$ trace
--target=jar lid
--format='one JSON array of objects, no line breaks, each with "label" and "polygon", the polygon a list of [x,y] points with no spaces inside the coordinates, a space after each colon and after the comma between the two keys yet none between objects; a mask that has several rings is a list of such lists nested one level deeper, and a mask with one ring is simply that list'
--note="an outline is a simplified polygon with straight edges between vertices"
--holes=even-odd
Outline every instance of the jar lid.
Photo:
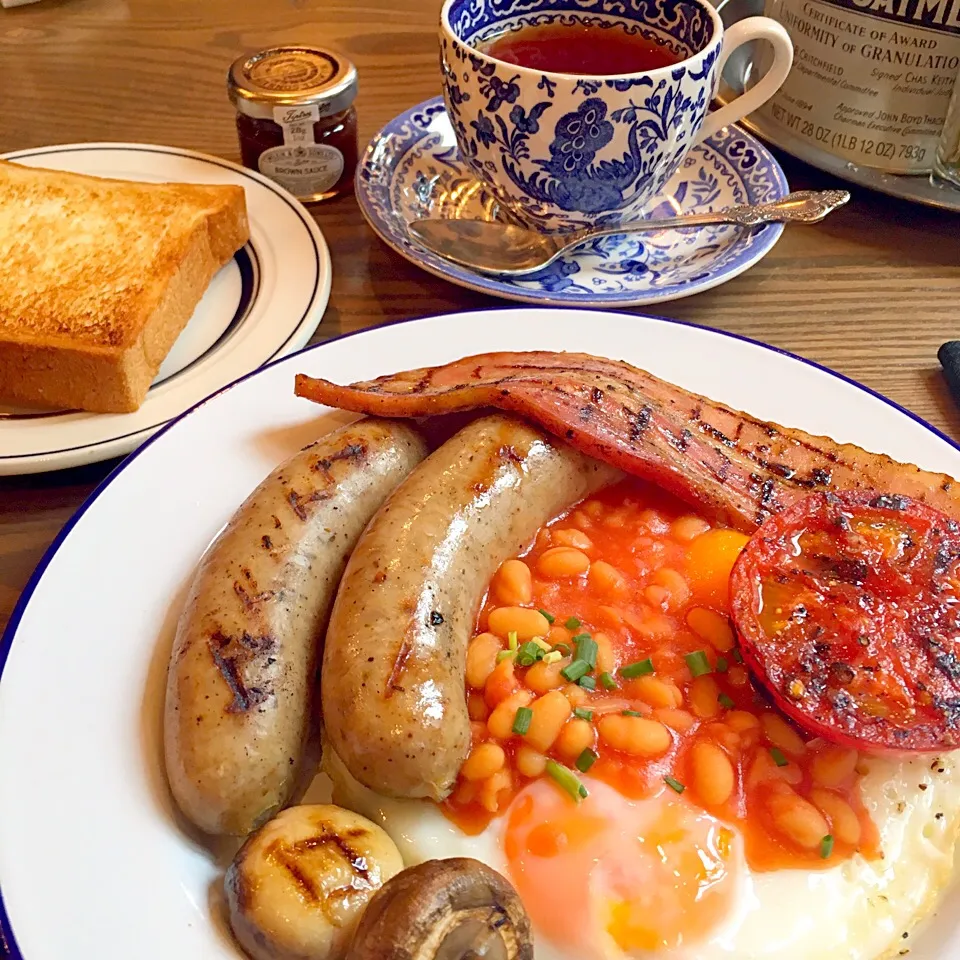
[{"label": "jar lid", "polygon": [[355,66],[341,55],[319,48],[300,46],[284,46],[271,48],[252,55],[239,57],[230,68],[227,81],[229,97],[239,111],[251,117],[274,119],[274,108],[294,106],[317,106],[321,116],[339,113],[351,105],[357,93],[357,72]]}]

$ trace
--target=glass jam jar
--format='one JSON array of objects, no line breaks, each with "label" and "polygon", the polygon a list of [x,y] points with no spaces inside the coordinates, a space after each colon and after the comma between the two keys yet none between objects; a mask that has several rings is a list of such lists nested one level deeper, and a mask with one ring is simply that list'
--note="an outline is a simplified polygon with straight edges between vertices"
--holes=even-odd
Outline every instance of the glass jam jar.
[{"label": "glass jam jar", "polygon": [[236,59],[228,72],[228,94],[236,109],[238,137],[243,165],[267,175],[303,202],[318,202],[351,191],[358,158],[357,123],[354,101],[357,91],[357,71],[353,64],[341,55],[319,48],[284,45]]}]

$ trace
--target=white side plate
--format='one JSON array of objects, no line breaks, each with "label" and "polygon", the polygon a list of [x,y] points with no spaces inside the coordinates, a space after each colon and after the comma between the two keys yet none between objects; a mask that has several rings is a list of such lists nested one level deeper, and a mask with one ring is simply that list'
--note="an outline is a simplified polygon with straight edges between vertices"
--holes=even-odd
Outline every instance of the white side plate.
[{"label": "white side plate", "polygon": [[215,157],[171,147],[129,143],[96,143],[53,146],[8,153],[1,158],[26,165],[126,180],[236,184],[244,186],[252,238],[216,276],[165,361],[140,410],[129,414],[36,411],[0,405],[0,475],[33,473],[89,463],[128,453],[165,423],[216,390],[273,359],[292,353],[304,346],[319,324],[329,298],[332,266],[324,238],[307,210],[285,190],[256,172]]}]

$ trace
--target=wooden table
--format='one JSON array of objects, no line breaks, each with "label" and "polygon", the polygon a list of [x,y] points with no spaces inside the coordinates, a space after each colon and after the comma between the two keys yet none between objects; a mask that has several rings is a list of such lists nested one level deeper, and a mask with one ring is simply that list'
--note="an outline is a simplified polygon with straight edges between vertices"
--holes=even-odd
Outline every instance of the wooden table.
[{"label": "wooden table", "polygon": [[[280,43],[330,44],[342,50],[359,66],[361,85],[358,107],[364,140],[405,107],[439,93],[435,25],[441,0],[145,0],[45,0],[34,5],[0,11],[0,151],[71,141],[126,140],[171,144],[238,159],[233,110],[225,96],[225,70],[239,53]],[[852,204],[818,227],[788,229],[772,253],[748,273],[718,289],[660,307],[662,313],[752,336],[819,361],[871,386],[960,439],[960,420],[943,385],[935,351],[944,340],[960,336],[960,218],[858,190]],[[334,263],[333,293],[316,341],[395,319],[491,305],[498,302],[430,277],[389,250],[367,228],[352,197],[319,208],[315,215],[328,240]],[[53,474],[0,481],[0,629],[4,625],[29,575],[59,528],[116,461]],[[793,187],[831,187],[833,179],[789,158],[780,157]]]}]

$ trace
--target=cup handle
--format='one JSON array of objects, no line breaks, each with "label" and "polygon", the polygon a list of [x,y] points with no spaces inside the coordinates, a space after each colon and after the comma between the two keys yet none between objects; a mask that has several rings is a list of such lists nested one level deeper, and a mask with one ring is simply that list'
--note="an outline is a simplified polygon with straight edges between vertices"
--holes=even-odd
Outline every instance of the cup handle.
[{"label": "cup handle", "polygon": [[693,143],[699,143],[722,128],[738,121],[761,106],[774,95],[784,82],[791,68],[793,60],[793,46],[788,33],[778,22],[768,17],[754,16],[735,22],[725,31],[716,76],[721,77],[725,63],[736,48],[749,41],[759,39],[769,41],[773,48],[773,60],[767,72],[756,85],[716,111],[708,113]]}]

